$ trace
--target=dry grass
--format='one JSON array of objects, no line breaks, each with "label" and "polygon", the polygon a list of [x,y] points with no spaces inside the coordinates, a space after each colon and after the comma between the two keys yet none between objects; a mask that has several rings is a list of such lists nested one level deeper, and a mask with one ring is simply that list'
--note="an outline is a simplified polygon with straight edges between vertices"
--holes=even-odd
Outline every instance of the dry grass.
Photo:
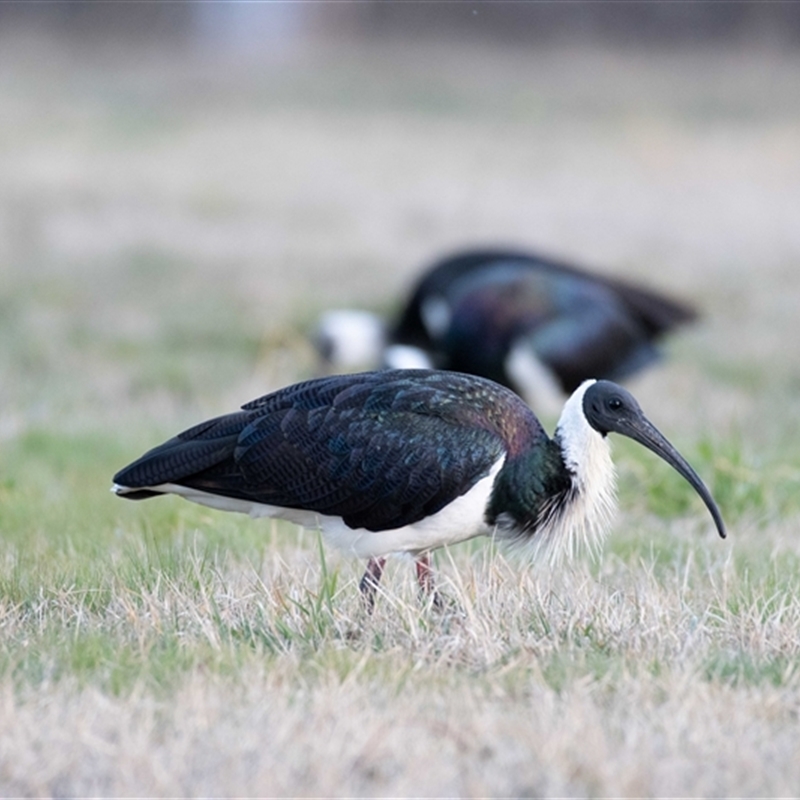
[{"label": "dry grass", "polygon": [[[189,54],[78,55],[62,44],[13,40],[0,46],[0,271],[0,795],[248,795],[252,796],[793,795],[800,784],[800,584],[797,313],[799,294],[800,109],[796,92],[800,60],[780,53],[503,52],[486,48],[310,48],[273,63],[213,63]],[[436,573],[451,603],[443,614],[421,605],[407,563],[392,563],[374,618],[364,617],[355,590],[361,566],[320,550],[316,535],[167,500],[126,505],[106,491],[112,473],[155,441],[313,370],[302,332],[320,308],[341,303],[388,307],[422,262],[448,248],[489,240],[537,247],[693,297],[706,320],[670,343],[670,360],[632,384],[645,409],[711,483],[730,528],[729,541],[715,540],[703,509],[679,479],[638,449],[618,443],[622,511],[599,562],[579,561],[556,576],[483,542],[439,554]]]},{"label": "dry grass", "polygon": [[[701,566],[691,557],[660,567],[651,559],[628,565],[612,554],[595,576],[578,567],[554,583],[498,556],[463,556],[442,566],[453,607],[443,615],[421,611],[412,586],[395,575],[372,620],[360,613],[354,579],[329,594],[305,551],[285,543],[288,562],[274,555],[258,568],[212,561],[187,547],[180,559],[188,575],[168,578],[151,568],[149,586],[114,575],[106,604],[93,603],[80,591],[45,592],[38,607],[5,609],[2,622],[6,637],[18,642],[19,663],[3,682],[2,779],[6,794],[107,795],[502,795],[790,795],[798,779],[798,626],[797,571],[791,585],[771,586],[769,576],[749,582],[725,556]],[[55,638],[34,680],[24,652]]]}]

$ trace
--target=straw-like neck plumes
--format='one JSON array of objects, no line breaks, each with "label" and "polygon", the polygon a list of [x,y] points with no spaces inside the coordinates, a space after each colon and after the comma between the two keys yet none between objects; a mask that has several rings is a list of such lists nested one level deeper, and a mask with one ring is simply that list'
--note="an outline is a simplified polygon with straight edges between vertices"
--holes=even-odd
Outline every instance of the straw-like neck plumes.
[{"label": "straw-like neck plumes", "polygon": [[593,552],[599,549],[611,523],[615,508],[615,472],[608,439],[596,431],[587,421],[583,406],[583,397],[586,391],[596,381],[590,380],[584,382],[567,400],[557,426],[554,439],[560,448],[563,460],[572,482],[572,490],[568,499],[561,507],[561,513],[554,515],[551,524],[541,531],[543,537],[552,541],[552,548],[548,546],[550,558],[559,558],[562,554],[573,555],[577,547],[584,546]]},{"label": "straw-like neck plumes", "polygon": [[508,459],[497,478],[486,514],[486,521],[500,537],[533,546],[537,554],[553,563],[561,560],[564,555],[572,556],[582,546],[594,551],[598,549],[611,520],[614,503],[614,471],[607,440],[588,423],[583,412],[583,394],[593,382],[587,382],[578,389],[566,403],[553,439],[549,439],[542,430],[527,446]]}]

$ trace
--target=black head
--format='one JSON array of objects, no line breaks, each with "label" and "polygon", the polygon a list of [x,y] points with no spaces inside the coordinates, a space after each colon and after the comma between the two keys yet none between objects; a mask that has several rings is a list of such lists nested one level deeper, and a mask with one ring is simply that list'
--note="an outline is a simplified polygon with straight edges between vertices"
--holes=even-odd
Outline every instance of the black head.
[{"label": "black head", "polygon": [[597,380],[586,391],[583,398],[583,409],[585,417],[591,426],[604,436],[610,432],[615,432],[630,435],[626,430],[620,428],[630,424],[632,419],[646,419],[636,399],[626,390],[617,384],[604,380]]},{"label": "black head", "polygon": [[720,536],[725,539],[726,534],[724,524],[719,510],[708,489],[696,473],[680,454],[646,417],[634,397],[627,391],[613,382],[601,380],[592,384],[585,392],[583,398],[583,411],[589,425],[604,436],[612,431],[631,438],[646,447],[667,462],[687,480],[698,493],[711,513]]}]

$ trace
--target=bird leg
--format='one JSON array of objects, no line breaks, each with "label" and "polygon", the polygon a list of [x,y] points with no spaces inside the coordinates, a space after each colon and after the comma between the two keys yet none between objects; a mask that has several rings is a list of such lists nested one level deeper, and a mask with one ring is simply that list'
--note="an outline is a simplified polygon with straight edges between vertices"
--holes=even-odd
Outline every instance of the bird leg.
[{"label": "bird leg", "polygon": [[424,553],[416,559],[416,568],[417,580],[422,593],[428,597],[431,597],[432,603],[435,608],[441,608],[442,602],[440,597],[434,588],[434,582],[429,553]]},{"label": "bird leg", "polygon": [[367,568],[359,584],[359,589],[362,595],[366,609],[369,614],[373,613],[375,602],[375,597],[386,561],[385,557],[370,558],[367,563]]}]

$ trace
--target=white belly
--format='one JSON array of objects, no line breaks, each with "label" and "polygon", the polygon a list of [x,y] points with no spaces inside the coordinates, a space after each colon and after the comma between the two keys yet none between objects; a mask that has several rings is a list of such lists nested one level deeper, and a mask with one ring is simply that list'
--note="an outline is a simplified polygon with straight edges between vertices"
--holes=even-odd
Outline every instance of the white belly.
[{"label": "white belly", "polygon": [[[433,549],[491,533],[483,518],[495,478],[504,461],[504,457],[496,462],[489,474],[464,494],[435,514],[410,525],[395,529],[376,532],[349,528],[340,518],[303,510],[287,508],[217,495],[170,483],[136,489],[180,495],[188,500],[220,510],[245,513],[255,518],[262,517],[281,518],[307,528],[318,528],[328,543],[346,553],[363,558],[375,557],[400,552],[414,553]],[[116,486],[112,488],[118,494],[125,495],[128,487]]]}]

